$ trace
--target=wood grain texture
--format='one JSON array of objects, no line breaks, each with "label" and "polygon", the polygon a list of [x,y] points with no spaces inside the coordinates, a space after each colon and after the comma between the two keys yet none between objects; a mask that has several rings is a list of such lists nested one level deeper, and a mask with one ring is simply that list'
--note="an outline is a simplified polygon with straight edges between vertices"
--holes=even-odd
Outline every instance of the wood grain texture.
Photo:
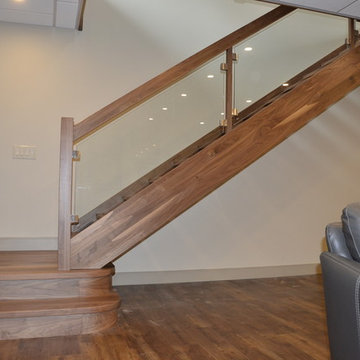
[{"label": "wood grain texture", "polygon": [[185,77],[205,63],[223,52],[227,49],[251,36],[295,10],[295,8],[284,6],[280,6],[225,37],[178,64],[132,91],[75,125],[74,130],[74,141],[77,142],[82,138],[90,134],[100,127],[112,121],[121,115]]},{"label": "wood grain texture", "polygon": [[59,271],[57,267],[57,251],[0,251],[0,281],[27,280],[38,280],[61,279],[78,279],[110,277],[115,273],[114,266],[110,264],[103,268],[89,271],[90,270],[81,270]]},{"label": "wood grain texture", "polygon": [[359,85],[360,81],[360,49],[356,47],[305,81],[299,86],[255,115],[251,118],[186,161],[135,195],[130,199],[72,238],[72,249],[71,264],[72,268],[99,268],[125,253],[235,175],[306,124]]},{"label": "wood grain texture", "polygon": [[58,228],[58,266],[59,270],[70,270],[70,251],[71,242],[70,244],[71,232],[71,214],[72,192],[72,170],[73,166],[72,162],[73,140],[73,135],[74,123],[73,118],[62,118],[61,121],[60,146],[59,194]]},{"label": "wood grain texture", "polygon": [[[195,154],[222,136],[224,132],[222,127],[218,127],[207,134],[145,175],[101,204],[80,218],[79,224],[73,226],[73,230],[74,234],[83,230],[98,219],[97,214],[104,215],[119,205],[169,171],[175,168],[188,158]],[[276,89],[248,107],[232,119],[234,127],[236,126],[276,100],[295,87],[302,81],[307,78],[342,54],[347,48],[346,44],[341,46],[291,79],[287,81],[290,85],[287,89],[281,86]],[[231,105],[229,111],[231,112]]]},{"label": "wood grain texture", "polygon": [[87,314],[108,311],[119,308],[119,296],[115,293],[106,296],[96,297],[84,297],[64,298],[50,299],[24,300],[0,301],[0,320],[8,318],[46,317],[47,316],[61,316],[77,314]]},{"label": "wood grain texture", "polygon": [[0,340],[5,339],[24,337],[52,336],[87,333],[93,331],[99,331],[116,322],[120,298],[112,289],[112,276],[114,272],[114,267],[110,265],[103,269],[96,270],[66,271],[57,270],[57,259],[56,252],[42,251],[31,251],[29,252],[0,252]]},{"label": "wood grain texture", "polygon": [[98,296],[106,296],[111,290],[112,283],[110,276],[103,276],[105,277],[66,279],[48,279],[26,280],[0,280],[0,300],[12,300],[35,299],[64,298]]},{"label": "wood grain texture", "polygon": [[97,334],[51,338],[12,340],[0,342],[0,360],[197,360],[330,360],[328,346],[323,291],[320,276],[302,276],[300,277],[197,283],[137,286],[124,286],[116,288],[123,298],[122,307],[119,312],[119,326]]}]

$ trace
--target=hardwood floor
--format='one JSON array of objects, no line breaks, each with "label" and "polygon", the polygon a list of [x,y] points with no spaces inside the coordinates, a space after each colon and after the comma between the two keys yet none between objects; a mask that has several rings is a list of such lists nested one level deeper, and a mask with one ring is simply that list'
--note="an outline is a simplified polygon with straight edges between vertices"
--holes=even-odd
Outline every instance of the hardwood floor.
[{"label": "hardwood floor", "polygon": [[0,360],[7,360],[151,360],[322,360],[329,360],[323,296],[320,275],[283,278],[161,285],[128,286],[116,287],[123,300],[119,313],[119,326],[98,334],[62,337],[0,341]]}]

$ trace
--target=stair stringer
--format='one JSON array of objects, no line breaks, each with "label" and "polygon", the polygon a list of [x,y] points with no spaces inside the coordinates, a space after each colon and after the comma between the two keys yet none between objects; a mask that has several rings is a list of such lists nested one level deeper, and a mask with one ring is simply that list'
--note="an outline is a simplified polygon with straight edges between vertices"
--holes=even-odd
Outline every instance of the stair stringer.
[{"label": "stair stringer", "polygon": [[244,169],[256,160],[276,146],[360,85],[360,48],[354,48],[306,80],[297,87],[259,112],[224,136],[220,138],[142,190],[81,232],[72,238],[71,251],[71,267],[75,269],[86,268],[99,268],[119,257],[141,242]]}]

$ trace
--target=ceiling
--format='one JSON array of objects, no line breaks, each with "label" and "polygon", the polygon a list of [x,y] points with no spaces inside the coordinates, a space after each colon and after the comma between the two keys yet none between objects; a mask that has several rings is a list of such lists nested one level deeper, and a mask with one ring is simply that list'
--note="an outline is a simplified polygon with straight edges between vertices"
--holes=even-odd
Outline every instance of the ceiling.
[{"label": "ceiling", "polygon": [[50,26],[73,29],[77,28],[81,30],[82,17],[85,0],[0,0],[0,21],[30,24]]},{"label": "ceiling", "polygon": [[280,0],[260,0],[263,1],[273,3],[293,6],[306,9],[314,10],[327,13],[335,14],[360,20],[360,0],[288,0],[284,1]]}]

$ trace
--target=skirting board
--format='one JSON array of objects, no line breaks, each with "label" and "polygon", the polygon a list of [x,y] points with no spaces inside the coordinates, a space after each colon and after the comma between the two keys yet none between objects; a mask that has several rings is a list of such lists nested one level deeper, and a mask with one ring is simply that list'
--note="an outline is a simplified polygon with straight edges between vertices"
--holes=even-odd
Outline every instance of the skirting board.
[{"label": "skirting board", "polygon": [[119,272],[114,275],[113,280],[113,286],[130,285],[159,284],[166,283],[200,282],[205,281],[235,280],[277,277],[308,275],[312,275],[321,273],[320,264],[301,264],[299,265],[271,266],[263,267],[252,267],[244,268],[222,269],[192,270],[168,271],[133,272]]}]

